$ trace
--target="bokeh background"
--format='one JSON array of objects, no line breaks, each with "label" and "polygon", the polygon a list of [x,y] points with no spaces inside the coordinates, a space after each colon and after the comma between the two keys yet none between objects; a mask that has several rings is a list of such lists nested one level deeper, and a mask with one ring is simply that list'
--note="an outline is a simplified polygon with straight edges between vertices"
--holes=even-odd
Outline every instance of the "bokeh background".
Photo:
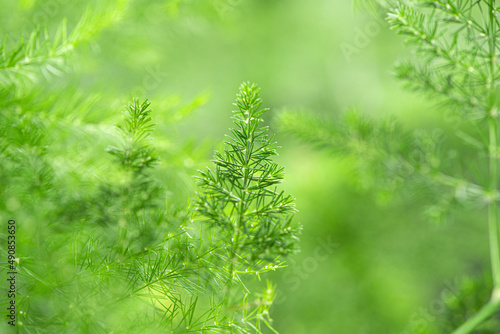
[{"label": "bokeh background", "polygon": [[[416,93],[407,91],[392,75],[392,65],[407,54],[403,39],[387,29],[384,21],[354,7],[350,0],[171,0],[153,1],[137,0],[122,3],[124,10],[109,20],[107,26],[76,48],[70,70],[47,80],[39,95],[68,90],[85,97],[95,97],[98,122],[111,126],[120,120],[120,107],[133,97],[151,99],[158,132],[169,140],[159,142],[171,153],[162,157],[165,182],[172,190],[168,200],[180,206],[188,202],[195,190],[194,176],[197,169],[207,165],[231,124],[232,103],[241,81],[251,81],[260,85],[265,106],[272,109],[265,118],[281,147],[279,161],[287,171],[284,189],[295,196],[299,212],[295,217],[304,226],[300,244],[302,252],[289,261],[289,268],[262,278],[272,280],[278,287],[278,297],[271,311],[276,329],[285,334],[320,333],[412,333],[416,325],[423,326],[443,313],[441,300],[465,276],[479,276],[488,271],[487,227],[482,212],[461,215],[455,219],[432,222],[427,219],[418,200],[397,204],[381,201],[370,187],[360,186],[357,173],[353,173],[354,160],[339,158],[330,152],[318,150],[278,131],[274,115],[284,109],[294,109],[333,118],[353,106],[374,118],[394,116],[409,129],[446,125],[441,108]],[[37,26],[47,26],[50,33],[66,18],[69,28],[75,25],[88,7],[96,9],[106,6],[108,2],[55,0],[1,0],[0,5],[0,32],[11,45]]]}]

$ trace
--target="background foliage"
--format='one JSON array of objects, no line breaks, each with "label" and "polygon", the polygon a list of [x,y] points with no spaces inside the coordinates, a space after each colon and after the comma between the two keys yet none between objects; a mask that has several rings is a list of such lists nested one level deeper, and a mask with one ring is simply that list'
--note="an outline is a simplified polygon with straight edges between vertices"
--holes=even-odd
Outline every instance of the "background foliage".
[{"label": "background foliage", "polygon": [[[208,163],[232,122],[228,116],[237,86],[246,79],[260,84],[265,105],[273,110],[263,116],[281,146],[278,163],[286,167],[285,191],[294,195],[299,211],[294,218],[304,226],[300,244],[302,251],[289,261],[290,269],[268,275],[277,286],[276,302],[271,311],[274,327],[281,333],[356,333],[424,333],[435,318],[446,318],[445,303],[454,304],[451,295],[470,293],[469,303],[481,305],[488,294],[475,293],[488,285],[481,278],[488,267],[487,229],[484,211],[460,211],[454,216],[442,214],[443,205],[422,208],[426,197],[416,187],[401,200],[392,191],[398,180],[375,191],[375,180],[360,168],[360,159],[371,155],[366,141],[384,139],[358,128],[353,145],[359,154],[345,159],[334,158],[330,151],[318,151],[279,130],[284,123],[277,110],[292,107],[321,120],[338,117],[352,105],[375,121],[397,115],[398,123],[408,134],[421,127],[432,129],[453,124],[454,117],[418,95],[405,91],[394,77],[392,64],[404,53],[402,39],[389,31],[385,23],[353,10],[351,1],[195,0],[82,2],[25,0],[0,2],[0,32],[6,36],[4,50],[19,50],[13,57],[0,56],[0,95],[4,102],[1,120],[2,138],[12,138],[13,144],[0,140],[2,151],[12,145],[22,150],[0,164],[0,186],[18,195],[0,200],[1,217],[14,216],[18,224],[20,263],[30,263],[33,251],[47,260],[37,264],[45,282],[56,284],[53,289],[31,292],[40,299],[32,301],[33,307],[65,311],[83,300],[54,299],[58,302],[47,306],[45,296],[53,296],[62,290],[73,291],[77,286],[56,286],[64,274],[76,271],[69,266],[72,243],[92,232],[75,228],[76,220],[93,203],[89,218],[107,225],[112,216],[120,230],[120,217],[134,206],[167,204],[173,223],[183,224],[184,211],[195,190],[194,175]],[[154,147],[162,163],[142,180],[115,163],[120,151],[108,148],[124,144],[114,126],[122,123],[121,107],[134,97],[151,101],[154,112]],[[159,223],[153,230],[141,229],[141,235],[123,235],[107,243],[138,247],[153,242],[163,228]],[[87,282],[103,289],[92,293],[112,295],[128,282],[117,282],[106,273],[104,282]],[[130,202],[126,196],[129,183],[141,182],[145,195]],[[50,41],[34,49],[28,35],[40,25],[39,37],[50,36]],[[103,246],[89,240],[87,248],[78,251],[91,257],[92,250]],[[422,149],[428,153],[441,133],[436,132]],[[109,185],[98,188],[88,180],[96,177]],[[73,314],[84,325],[89,314]],[[151,189],[146,180],[152,179],[162,187]],[[122,306],[121,315],[141,302]],[[120,253],[109,259],[110,264],[118,264]],[[460,157],[468,158],[470,151],[457,151]],[[30,245],[49,245],[50,252]],[[43,150],[47,142],[52,144],[49,155]],[[9,66],[17,58],[23,66]],[[24,44],[17,45],[22,35],[26,36]],[[105,305],[89,305],[89,311]],[[113,317],[113,313],[103,312],[102,317]],[[161,221],[163,217],[151,217],[151,221]],[[116,323],[128,324],[117,316]],[[463,276],[475,278],[464,283]],[[109,204],[101,198],[114,198]],[[82,297],[88,289],[74,295]]]}]

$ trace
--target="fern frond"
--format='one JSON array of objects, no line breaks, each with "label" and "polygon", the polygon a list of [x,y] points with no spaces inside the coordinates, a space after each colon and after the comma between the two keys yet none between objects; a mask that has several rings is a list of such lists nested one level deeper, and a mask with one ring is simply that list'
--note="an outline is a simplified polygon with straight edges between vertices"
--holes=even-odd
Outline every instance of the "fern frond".
[{"label": "fern frond", "polygon": [[0,47],[0,89],[12,86],[18,86],[22,87],[30,83],[36,83],[42,77],[46,79],[55,76],[61,76],[68,68],[68,59],[78,45],[89,42],[91,38],[110,25],[119,21],[124,14],[128,0],[118,0],[114,5],[96,10],[87,10],[72,32],[68,32],[66,19],[62,21],[52,38],[46,28],[37,27],[27,38],[22,37],[16,46],[8,51],[6,37]]},{"label": "fern frond", "polygon": [[108,148],[108,152],[118,158],[122,165],[132,169],[137,172],[141,172],[144,169],[150,168],[154,164],[158,163],[158,159],[154,153],[150,150],[149,145],[150,133],[154,130],[151,115],[150,117],[151,110],[149,109],[150,103],[146,100],[141,103],[138,100],[134,99],[133,103],[129,103],[125,111],[123,112],[125,125],[118,125],[117,128],[122,135],[122,146],[118,147],[112,146]]},{"label": "fern frond", "polygon": [[[280,113],[276,121],[282,131],[318,147],[346,157],[353,157],[356,164],[357,178],[362,187],[377,191],[384,196],[397,192],[401,195],[407,195],[414,199],[421,198],[436,211],[436,204],[441,202],[449,207],[451,202],[458,204],[472,204],[476,207],[483,207],[490,199],[491,195],[483,184],[484,180],[477,178],[478,184],[467,180],[469,176],[449,176],[459,174],[456,169],[463,163],[454,155],[448,154],[442,136],[437,132],[420,130],[412,132],[406,130],[394,118],[377,122],[362,115],[355,109],[344,114],[342,118],[336,121],[299,112],[285,111]],[[443,209],[443,205],[439,205],[439,210]]]},{"label": "fern frond", "polygon": [[477,11],[488,11],[487,5],[477,1],[406,1],[398,4],[388,13],[387,19],[391,27],[399,34],[407,36],[407,43],[415,46],[417,56],[406,62],[398,68],[398,76],[413,85],[419,86],[432,93],[437,93],[437,97],[442,100],[456,101],[456,105],[466,114],[473,109],[477,112],[483,112],[483,118],[487,116],[488,102],[488,91],[492,84],[489,72],[491,62],[488,48],[487,29],[483,23],[478,20]]},{"label": "fern frond", "polygon": [[28,82],[37,82],[40,73],[46,78],[53,75],[60,76],[65,65],[67,57],[73,50],[73,46],[71,42],[68,38],[66,21],[63,21],[59,27],[54,38],[50,38],[46,29],[42,34],[40,29],[33,31],[27,40],[22,39],[14,49],[10,50],[6,50],[6,41],[0,48],[0,87],[19,86],[26,84]]},{"label": "fern frond", "polygon": [[230,130],[232,136],[228,136],[223,152],[215,152],[214,158],[215,170],[208,169],[199,173],[198,183],[201,189],[197,200],[196,209],[206,220],[226,245],[231,258],[235,258],[251,267],[262,260],[274,263],[278,257],[290,254],[296,250],[297,227],[291,220],[295,207],[292,197],[277,189],[284,176],[284,169],[272,161],[272,157],[277,155],[275,142],[267,133],[269,127],[260,127],[261,115],[269,109],[259,109],[262,102],[259,96],[259,89],[255,84],[243,83],[236,102],[237,110],[233,112],[233,118],[236,128]]}]

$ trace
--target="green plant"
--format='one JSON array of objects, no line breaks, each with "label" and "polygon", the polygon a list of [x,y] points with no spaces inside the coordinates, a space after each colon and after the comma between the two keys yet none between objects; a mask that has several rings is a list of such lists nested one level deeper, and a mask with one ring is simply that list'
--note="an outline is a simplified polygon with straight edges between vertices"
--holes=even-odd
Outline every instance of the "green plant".
[{"label": "green plant", "polygon": [[236,104],[238,108],[233,117],[237,129],[230,129],[233,136],[229,136],[223,153],[216,152],[214,161],[216,169],[201,172],[199,183],[203,190],[200,194],[196,209],[202,215],[206,217],[208,222],[215,232],[213,237],[221,248],[226,249],[229,262],[237,259],[245,267],[245,273],[249,270],[259,270],[263,267],[268,268],[269,264],[277,264],[282,257],[295,252],[297,228],[290,222],[295,209],[291,195],[286,196],[283,191],[279,191],[275,188],[282,181],[284,169],[271,160],[273,156],[277,155],[273,138],[267,135],[268,127],[259,128],[259,124],[264,121],[260,116],[268,109],[259,109],[262,102],[258,95],[259,90],[255,85],[243,84],[240,90]]},{"label": "green plant", "polygon": [[[243,282],[242,277],[249,275],[257,275],[281,267],[284,257],[296,251],[296,243],[299,230],[291,221],[295,209],[292,196],[284,196],[284,191],[279,191],[275,188],[283,180],[283,169],[270,159],[276,155],[275,144],[267,134],[268,127],[258,127],[263,120],[260,116],[269,109],[259,109],[262,102],[259,96],[259,89],[255,84],[243,83],[236,102],[238,110],[233,112],[233,119],[237,129],[231,129],[232,136],[228,136],[223,153],[216,151],[214,157],[215,171],[209,169],[200,172],[198,183],[201,189],[195,207],[196,212],[202,217],[201,235],[210,241],[210,254],[214,256],[213,263],[219,263],[226,273],[229,286]],[[269,320],[258,313],[266,314],[270,304],[257,303],[260,312],[255,314],[257,320],[262,319],[267,326],[271,328]],[[257,328],[260,332],[260,324],[258,320]],[[242,285],[246,293],[250,292]],[[244,302],[241,307],[246,308]]]},{"label": "green plant", "polygon": [[[236,128],[225,151],[215,155],[216,170],[201,172],[199,193],[193,206],[182,194],[193,189],[178,181],[179,176],[192,175],[194,170],[178,163],[195,157],[189,146],[171,145],[175,132],[153,131],[167,123],[172,127],[202,102],[199,98],[188,104],[163,102],[164,108],[154,115],[149,100],[135,99],[125,107],[120,125],[112,127],[116,113],[102,96],[81,96],[74,87],[59,87],[54,80],[65,80],[78,46],[85,44],[89,38],[122,17],[126,2],[118,1],[106,12],[88,12],[71,30],[65,20],[53,33],[40,27],[16,45],[3,42],[0,52],[0,216],[15,219],[18,225],[16,258],[12,262],[16,270],[17,333],[261,333],[268,330],[273,332],[269,310],[275,297],[274,284],[260,282],[260,274],[283,267],[285,257],[295,251],[298,229],[291,221],[294,208],[293,199],[277,188],[283,177],[283,169],[272,161],[276,146],[261,123],[259,90],[255,85],[243,84],[237,101],[239,111],[234,114]],[[2,265],[2,296],[7,295],[7,269]],[[2,245],[7,244],[7,228],[0,232]],[[3,320],[0,331],[6,332],[12,328]],[[11,302],[2,297],[2,309]],[[7,250],[2,246],[1,257],[7,258]]]},{"label": "green plant", "polygon": [[383,198],[389,196],[397,189],[410,196],[425,193],[422,197],[429,205],[425,213],[439,220],[464,208],[468,210],[481,210],[487,207],[491,266],[493,281],[489,301],[484,301],[484,306],[467,310],[467,318],[453,330],[453,334],[465,334],[478,330],[482,332],[498,332],[499,328],[485,322],[500,311],[500,256],[498,204],[499,200],[498,181],[499,166],[498,123],[499,108],[498,93],[498,36],[500,25],[498,18],[498,7],[495,0],[483,1],[452,0],[434,1],[379,1],[378,6],[372,1],[360,1],[372,9],[387,13],[387,20],[391,28],[398,33],[407,37],[407,43],[413,47],[414,56],[396,66],[396,76],[406,82],[408,86],[433,98],[445,113],[445,124],[439,129],[420,130],[414,133],[405,130],[394,119],[381,123],[371,120],[357,112],[349,112],[339,121],[311,117],[305,113],[289,112],[282,113],[278,121],[283,130],[315,144],[354,157],[359,161],[361,184],[368,187],[377,185]]}]

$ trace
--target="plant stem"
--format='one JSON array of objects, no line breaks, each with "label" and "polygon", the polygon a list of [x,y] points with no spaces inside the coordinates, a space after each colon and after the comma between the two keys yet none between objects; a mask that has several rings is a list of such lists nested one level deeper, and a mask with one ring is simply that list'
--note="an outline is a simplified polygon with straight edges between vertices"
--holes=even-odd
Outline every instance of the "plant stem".
[{"label": "plant stem", "polygon": [[[498,218],[498,201],[495,195],[489,204],[488,212],[489,230],[490,254],[494,287],[496,288],[500,287],[500,254]],[[497,146],[497,127],[496,120],[491,116],[489,123],[489,137],[490,173],[489,177],[490,183],[490,191],[495,194],[497,190],[498,175],[497,177],[498,169]]]},{"label": "plant stem", "polygon": [[500,299],[494,297],[485,305],[473,316],[470,318],[456,330],[451,333],[453,334],[469,334],[477,327],[495,313],[500,307]]},{"label": "plant stem", "polygon": [[[488,149],[489,153],[489,186],[491,194],[496,194],[498,186],[498,144],[497,113],[495,104],[496,100],[496,38],[497,24],[495,14],[495,0],[490,0],[488,11],[490,23],[489,26],[489,53],[490,63],[489,96],[489,145]],[[490,252],[494,288],[500,288],[500,260],[498,214],[498,199],[493,195],[489,205],[488,211]]]},{"label": "plant stem", "polygon": [[[469,334],[476,328],[500,309],[500,255],[499,240],[498,213],[498,201],[495,195],[489,206],[489,214],[488,216],[489,230],[490,254],[494,286],[490,301],[485,305],[474,315],[451,334]],[[490,189],[492,193],[497,194],[497,183],[498,179],[497,175],[498,169],[497,146],[497,125],[495,117],[491,116],[489,122],[489,136],[490,172],[489,178],[490,182]]]},{"label": "plant stem", "polygon": [[498,132],[496,100],[496,65],[497,61],[496,50],[497,26],[495,0],[490,0],[488,5],[489,21],[489,26],[488,33],[490,70],[488,82],[489,88],[489,118],[488,122],[489,140],[488,144],[489,162],[489,189],[491,196],[488,206],[488,216],[490,256],[493,280],[493,291],[490,301],[486,304],[474,315],[451,334],[469,334],[480,325],[500,309],[500,243],[498,213],[498,200],[497,196],[498,186],[498,157],[499,153],[498,148]]}]

